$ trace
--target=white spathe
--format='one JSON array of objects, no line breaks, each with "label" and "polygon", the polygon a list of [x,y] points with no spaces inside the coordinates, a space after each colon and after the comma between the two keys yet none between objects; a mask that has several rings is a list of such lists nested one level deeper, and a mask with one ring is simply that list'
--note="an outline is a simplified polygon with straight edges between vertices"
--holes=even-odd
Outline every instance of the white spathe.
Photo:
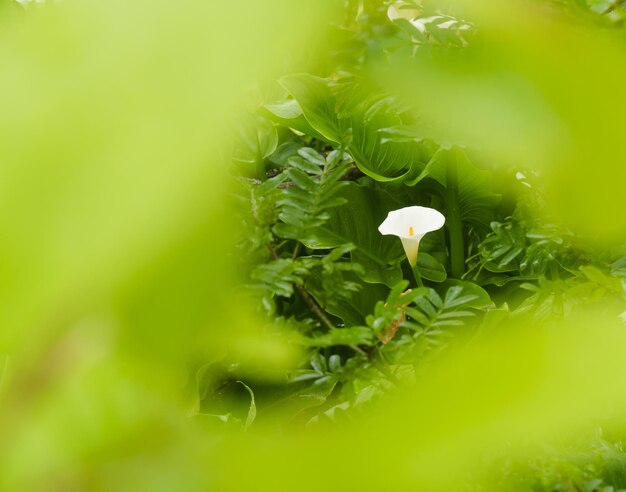
[{"label": "white spathe", "polygon": [[445,217],[438,211],[432,208],[417,206],[411,206],[389,212],[388,216],[378,228],[379,232],[384,235],[396,235],[401,239],[407,258],[411,266],[415,267],[420,242],[424,235],[430,232],[440,229],[445,224]]}]

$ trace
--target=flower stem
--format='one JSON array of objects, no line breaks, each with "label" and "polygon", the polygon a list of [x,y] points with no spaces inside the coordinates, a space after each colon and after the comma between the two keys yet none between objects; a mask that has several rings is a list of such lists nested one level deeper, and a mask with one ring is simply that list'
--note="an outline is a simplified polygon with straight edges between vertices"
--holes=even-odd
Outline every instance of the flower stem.
[{"label": "flower stem", "polygon": [[423,287],[423,283],[419,269],[417,265],[416,265],[412,267],[413,274],[416,281],[418,287]]},{"label": "flower stem", "polygon": [[465,270],[464,247],[464,242],[459,202],[458,179],[458,150],[451,150],[447,162],[447,184],[446,189],[447,213],[447,222],[450,242],[451,272],[453,278],[460,279],[463,275]]}]

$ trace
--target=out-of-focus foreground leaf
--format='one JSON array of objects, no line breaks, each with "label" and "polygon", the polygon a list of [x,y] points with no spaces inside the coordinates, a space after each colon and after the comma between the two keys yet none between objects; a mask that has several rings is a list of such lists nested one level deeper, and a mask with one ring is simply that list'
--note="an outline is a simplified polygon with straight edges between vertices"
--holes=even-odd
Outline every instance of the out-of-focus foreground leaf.
[{"label": "out-of-focus foreground leaf", "polygon": [[[441,491],[465,490],[469,480],[480,477],[483,490],[502,490],[491,479],[493,470],[486,467],[485,457],[506,453],[508,458],[528,458],[540,456],[542,446],[549,442],[565,444],[590,425],[608,417],[607,408],[618,414],[625,407],[624,384],[614,377],[625,369],[620,347],[626,342],[622,327],[612,321],[589,313],[567,327],[556,324],[530,327],[524,321],[501,324],[497,330],[488,330],[468,347],[447,357],[420,373],[415,386],[401,389],[385,403],[382,409],[362,418],[352,419],[335,414],[334,422],[327,427],[320,423],[301,434],[289,435],[261,434],[228,440],[219,458],[220,468],[225,471],[224,487],[234,491],[270,484],[277,489],[319,490],[322,486],[335,490],[418,490]],[[244,462],[247,474],[235,473]]]},{"label": "out-of-focus foreground leaf", "polygon": [[558,217],[579,232],[591,235],[601,244],[611,241],[623,241],[626,228],[623,211],[626,207],[623,190],[626,179],[626,148],[623,136],[623,118],[626,102],[620,95],[626,83],[626,41],[621,30],[600,27],[587,18],[579,18],[550,6],[550,2],[508,0],[503,2],[477,1],[440,1],[435,3],[444,10],[452,5],[456,13],[471,19],[479,25],[470,45],[459,50],[440,47],[417,49],[414,56],[396,57],[390,67],[372,66],[379,79],[389,90],[398,89],[424,123],[424,133],[437,139],[490,150],[499,162],[523,163],[540,171],[548,189],[548,204]]},{"label": "out-of-focus foreground leaf", "polygon": [[[187,381],[186,366],[220,353],[237,332],[243,351],[262,358],[264,346],[246,347],[246,335],[252,325],[234,290],[233,224],[224,199],[227,181],[222,153],[229,120],[244,90],[262,77],[276,77],[290,58],[291,47],[304,43],[326,16],[325,4],[314,2],[149,1],[129,2],[113,0],[34,5],[25,13],[14,10],[0,22],[0,156],[0,353],[9,360],[2,375],[0,489],[31,488],[57,490],[100,487],[106,482],[115,489],[137,489],[136,479],[149,489],[181,490],[196,483],[173,482],[158,472],[151,478],[131,463],[135,456],[158,449],[175,454],[184,411],[180,396]],[[91,468],[113,459],[134,470],[125,485],[96,475]],[[272,362],[281,356],[271,349],[266,355]]]}]

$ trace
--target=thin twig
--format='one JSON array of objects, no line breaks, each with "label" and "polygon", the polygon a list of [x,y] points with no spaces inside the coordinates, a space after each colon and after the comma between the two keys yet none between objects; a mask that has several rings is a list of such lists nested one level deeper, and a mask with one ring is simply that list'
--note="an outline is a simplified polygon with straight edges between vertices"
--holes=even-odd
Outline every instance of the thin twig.
[{"label": "thin twig", "polygon": [[299,253],[301,248],[301,244],[298,242],[295,247],[292,256],[292,260],[295,260],[297,257]]},{"label": "thin twig", "polygon": [[[311,296],[302,285],[295,283],[294,282],[294,286],[298,292],[313,314],[321,321],[324,326],[330,330],[336,328],[330,321],[326,315],[316,303]],[[273,258],[277,260],[281,259],[274,249],[270,245],[268,247]]]},{"label": "thin twig", "polygon": [[310,295],[303,286],[297,284],[293,284],[309,308],[328,329],[332,330],[336,328],[321,309],[315,302]]},{"label": "thin twig", "polygon": [[603,15],[606,15],[614,11],[623,6],[623,5],[626,1],[626,0],[617,0],[611,4],[603,13]]},{"label": "thin twig", "polygon": [[350,348],[361,355],[365,357],[369,356],[368,355],[365,351],[356,345],[352,345],[352,344],[348,346]]},{"label": "thin twig", "polygon": [[[303,286],[299,284],[293,283],[294,286],[304,301],[311,311],[322,323],[330,331],[338,328],[334,325],[333,325],[326,315]],[[372,363],[383,375],[389,377],[394,375],[390,374],[388,375],[374,362],[362,348],[357,345],[347,345],[357,353],[369,359]],[[270,252],[275,260],[280,260],[280,257],[272,247],[268,246]],[[298,254],[300,244],[299,242],[293,253],[292,258],[295,259]]]}]

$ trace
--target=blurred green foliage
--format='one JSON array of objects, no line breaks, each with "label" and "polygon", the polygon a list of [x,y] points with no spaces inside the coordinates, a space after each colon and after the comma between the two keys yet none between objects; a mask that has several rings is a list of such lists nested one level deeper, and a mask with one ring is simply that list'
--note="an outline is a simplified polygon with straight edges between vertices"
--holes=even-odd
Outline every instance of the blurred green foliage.
[{"label": "blurred green foliage", "polygon": [[[622,107],[626,52],[623,2],[573,0],[484,2],[348,0],[336,3],[302,0],[137,2],[68,1],[0,3],[0,59],[6,68],[0,78],[0,356],[0,489],[5,490],[442,490],[614,491],[626,488],[622,447],[626,387],[623,382],[626,309],[626,262]],[[425,205],[444,212],[447,226],[423,239],[416,266],[424,285],[415,284],[398,240],[376,230],[389,211],[411,205]]]}]

